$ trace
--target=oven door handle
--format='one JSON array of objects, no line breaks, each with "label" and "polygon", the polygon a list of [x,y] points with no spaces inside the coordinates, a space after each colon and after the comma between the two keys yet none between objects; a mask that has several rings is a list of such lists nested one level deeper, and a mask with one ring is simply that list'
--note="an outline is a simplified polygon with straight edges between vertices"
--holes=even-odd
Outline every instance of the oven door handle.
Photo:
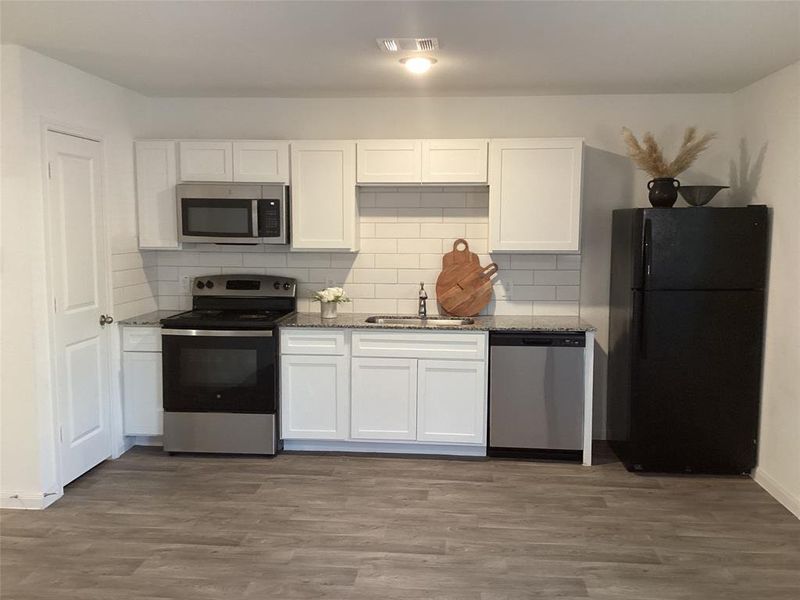
[{"label": "oven door handle", "polygon": [[162,329],[162,335],[176,336],[229,337],[273,337],[273,332],[268,330],[210,330],[188,329]]}]

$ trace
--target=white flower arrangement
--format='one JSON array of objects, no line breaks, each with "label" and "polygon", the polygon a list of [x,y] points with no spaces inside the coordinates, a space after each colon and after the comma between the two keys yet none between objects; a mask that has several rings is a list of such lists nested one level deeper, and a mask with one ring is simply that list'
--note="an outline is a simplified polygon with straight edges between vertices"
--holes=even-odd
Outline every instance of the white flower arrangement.
[{"label": "white flower arrangement", "polygon": [[350,302],[350,299],[342,288],[338,287],[328,287],[326,289],[314,292],[312,297],[312,301],[317,301],[323,303],[341,303]]}]

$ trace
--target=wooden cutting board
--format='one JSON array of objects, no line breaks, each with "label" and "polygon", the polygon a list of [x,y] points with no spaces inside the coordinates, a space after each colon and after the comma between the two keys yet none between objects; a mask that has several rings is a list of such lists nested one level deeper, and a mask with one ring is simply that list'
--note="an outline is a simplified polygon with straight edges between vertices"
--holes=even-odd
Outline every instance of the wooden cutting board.
[{"label": "wooden cutting board", "polygon": [[491,300],[493,292],[491,277],[497,272],[498,268],[494,262],[484,267],[469,272],[441,295],[437,295],[437,300],[445,312],[452,316],[476,316]]},{"label": "wooden cutting board", "polygon": [[443,267],[436,284],[437,301],[446,313],[455,316],[475,316],[490,302],[492,295],[492,286],[491,277],[496,273],[498,268],[495,262],[481,268],[478,256],[470,251],[466,240],[459,239],[454,242],[452,251],[443,256]]}]

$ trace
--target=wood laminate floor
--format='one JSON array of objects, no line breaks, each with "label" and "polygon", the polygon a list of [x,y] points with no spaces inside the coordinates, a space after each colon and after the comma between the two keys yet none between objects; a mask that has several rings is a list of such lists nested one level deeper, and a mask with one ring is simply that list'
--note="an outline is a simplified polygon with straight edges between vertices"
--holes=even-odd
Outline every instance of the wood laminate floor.
[{"label": "wood laminate floor", "polygon": [[273,459],[239,457],[169,456],[156,449],[136,448],[115,461],[108,461],[69,486],[64,497],[46,511],[2,511],[0,518],[1,598],[11,600],[255,599],[516,600],[520,599],[769,600],[800,598],[800,522],[748,478],[631,475],[613,460],[591,468],[565,463],[285,454]]}]

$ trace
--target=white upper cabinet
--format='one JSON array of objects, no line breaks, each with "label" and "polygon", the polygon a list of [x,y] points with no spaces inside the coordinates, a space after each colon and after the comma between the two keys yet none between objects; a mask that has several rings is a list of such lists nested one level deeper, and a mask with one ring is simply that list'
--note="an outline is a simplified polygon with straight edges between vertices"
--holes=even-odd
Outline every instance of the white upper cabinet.
[{"label": "white upper cabinet", "polygon": [[233,181],[240,182],[250,182],[289,183],[289,143],[284,141],[273,141],[249,140],[247,141],[234,141],[232,146],[233,158]]},{"label": "white upper cabinet", "polygon": [[432,183],[452,184],[465,183],[487,183],[487,139],[419,140],[358,140],[357,145],[358,150],[357,163],[357,180],[359,184],[409,184]]},{"label": "white upper cabinet", "polygon": [[486,364],[480,361],[433,360],[418,360],[418,404],[417,439],[421,441],[483,444],[485,439],[486,421]]},{"label": "white upper cabinet", "polygon": [[422,151],[422,144],[420,140],[358,140],[357,145],[358,154],[357,159],[357,180],[359,184],[406,183],[419,183],[421,179]]},{"label": "white upper cabinet", "polygon": [[487,179],[487,157],[488,141],[484,139],[449,139],[445,140],[422,140],[422,162],[421,179],[423,183],[485,183]]},{"label": "white upper cabinet", "polygon": [[183,141],[179,143],[180,165],[180,180],[185,181],[226,182],[233,181],[233,143],[229,141]]},{"label": "white upper cabinet", "polygon": [[177,180],[176,155],[176,145],[174,141],[148,140],[135,142],[137,212],[139,247],[145,249],[179,249],[175,187]]},{"label": "white upper cabinet", "polygon": [[291,183],[292,191],[291,230],[292,250],[319,250],[352,252],[358,250],[358,239],[356,189],[356,145],[354,141],[304,141],[291,143]]},{"label": "white upper cabinet", "polygon": [[489,205],[490,252],[578,252],[580,248],[580,232],[583,140],[579,138],[555,138],[551,139],[492,139],[489,144]]}]

